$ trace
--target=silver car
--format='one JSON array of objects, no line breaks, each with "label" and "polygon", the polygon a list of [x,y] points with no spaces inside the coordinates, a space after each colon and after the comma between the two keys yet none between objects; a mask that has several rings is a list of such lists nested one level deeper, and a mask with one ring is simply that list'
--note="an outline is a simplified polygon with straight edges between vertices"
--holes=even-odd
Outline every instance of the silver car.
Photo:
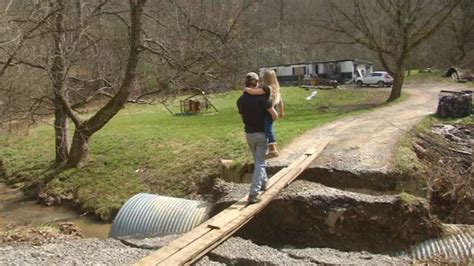
[{"label": "silver car", "polygon": [[356,84],[360,87],[364,86],[365,85],[369,86],[370,85],[376,85],[379,87],[387,86],[391,86],[393,83],[393,77],[388,73],[384,71],[376,71],[374,72],[369,73],[364,77],[360,77],[356,79]]}]

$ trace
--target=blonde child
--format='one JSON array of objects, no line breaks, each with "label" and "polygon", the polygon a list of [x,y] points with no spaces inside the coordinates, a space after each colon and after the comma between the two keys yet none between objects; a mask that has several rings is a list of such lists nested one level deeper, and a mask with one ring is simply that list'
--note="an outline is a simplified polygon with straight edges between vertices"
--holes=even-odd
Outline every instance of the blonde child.
[{"label": "blonde child", "polygon": [[[243,88],[246,92],[252,95],[257,95],[268,94],[266,86],[270,92],[270,98],[273,106],[276,110],[280,118],[284,118],[285,114],[283,100],[280,92],[280,88],[278,80],[275,71],[271,70],[266,70],[263,75],[263,80],[264,84],[259,88]],[[267,157],[271,158],[279,156],[273,124],[273,119],[269,113],[265,118],[265,133],[267,137],[268,141],[268,152]]]}]

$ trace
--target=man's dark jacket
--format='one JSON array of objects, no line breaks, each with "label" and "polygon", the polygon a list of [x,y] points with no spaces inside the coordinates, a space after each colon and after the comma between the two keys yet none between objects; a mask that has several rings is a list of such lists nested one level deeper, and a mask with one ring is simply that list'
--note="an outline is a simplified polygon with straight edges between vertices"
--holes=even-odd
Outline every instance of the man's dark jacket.
[{"label": "man's dark jacket", "polygon": [[270,115],[267,111],[267,109],[271,108],[271,103],[268,98],[268,95],[251,95],[245,92],[244,92],[241,97],[237,100],[237,104],[239,112],[242,116],[243,121],[245,126],[245,132],[248,133],[265,132],[265,128],[264,123],[266,115]]}]

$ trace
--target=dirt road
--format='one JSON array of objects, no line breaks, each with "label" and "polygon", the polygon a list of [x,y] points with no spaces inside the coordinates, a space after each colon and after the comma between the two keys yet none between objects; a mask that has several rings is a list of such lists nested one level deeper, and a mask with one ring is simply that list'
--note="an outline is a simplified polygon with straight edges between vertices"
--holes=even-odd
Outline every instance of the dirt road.
[{"label": "dirt road", "polygon": [[405,101],[378,108],[371,112],[333,122],[324,126],[311,130],[294,140],[282,150],[280,157],[269,160],[269,166],[282,166],[287,165],[302,154],[307,149],[313,146],[322,136],[330,136],[335,139],[328,145],[323,153],[316,161],[313,167],[346,171],[358,174],[369,172],[375,172],[383,174],[391,172],[394,168],[394,148],[402,135],[425,116],[436,111],[439,90],[461,90],[467,88],[460,84],[436,83],[434,84],[421,84],[404,87],[404,92],[409,93],[409,98]]}]

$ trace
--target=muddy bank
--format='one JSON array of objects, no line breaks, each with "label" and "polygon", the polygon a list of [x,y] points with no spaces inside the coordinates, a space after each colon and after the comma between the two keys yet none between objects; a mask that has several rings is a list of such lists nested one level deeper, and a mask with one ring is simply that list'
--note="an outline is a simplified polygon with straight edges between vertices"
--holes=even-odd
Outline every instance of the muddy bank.
[{"label": "muddy bank", "polygon": [[[45,206],[37,203],[37,201],[26,198],[22,191],[17,188],[12,188],[0,182],[0,242],[10,235],[14,238],[24,239],[35,238],[35,232],[39,230],[38,228],[47,225],[54,227],[58,224],[69,223],[73,223],[77,225],[84,237],[95,237],[104,239],[107,238],[110,230],[111,224],[102,222],[93,217],[87,216],[68,205],[58,206]],[[34,230],[31,237],[27,236],[29,230]]]},{"label": "muddy bank", "polygon": [[[438,220],[430,215],[426,201],[407,194],[379,196],[375,196],[339,190],[303,180],[298,180],[288,187],[279,195],[260,213],[239,231],[238,235],[251,240],[258,244],[277,246],[291,245],[297,247],[321,247],[334,248],[345,251],[360,251],[364,250],[377,253],[384,253],[403,250],[418,242],[442,235],[442,225]],[[216,213],[233,203],[247,192],[248,185],[242,184],[222,184],[218,192],[222,197],[215,206],[213,213]]]}]

